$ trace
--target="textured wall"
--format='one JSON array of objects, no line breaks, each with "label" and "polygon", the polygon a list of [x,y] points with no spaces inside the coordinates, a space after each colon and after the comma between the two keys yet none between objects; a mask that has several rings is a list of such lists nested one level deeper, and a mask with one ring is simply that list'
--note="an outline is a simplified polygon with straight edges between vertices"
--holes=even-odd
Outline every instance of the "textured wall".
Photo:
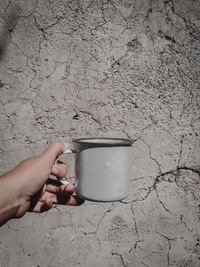
[{"label": "textured wall", "polygon": [[103,204],[86,202],[82,207],[58,206],[45,214],[28,214],[19,220],[11,220],[0,228],[0,267],[33,266],[71,266],[92,267],[113,266],[150,267],[185,266],[200,267],[200,94],[200,0],[100,0],[91,1],[87,0],[74,1],[58,0],[1,0],[0,5],[0,159],[1,173],[5,172],[27,157],[38,154],[53,140],[69,140],[74,137],[89,136],[110,136],[131,138],[136,140],[133,147],[132,172],[130,197],[121,202]]}]

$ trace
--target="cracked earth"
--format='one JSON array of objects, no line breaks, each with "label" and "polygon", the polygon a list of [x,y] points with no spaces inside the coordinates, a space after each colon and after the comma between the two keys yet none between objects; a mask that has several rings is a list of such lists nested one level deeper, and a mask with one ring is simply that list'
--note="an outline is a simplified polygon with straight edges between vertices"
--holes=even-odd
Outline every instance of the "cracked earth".
[{"label": "cracked earth", "polygon": [[[107,204],[86,202],[82,207],[72,207],[58,206],[43,214],[27,214],[21,219],[11,220],[0,228],[0,266],[4,267],[27,266],[77,266],[86,267],[95,266],[158,267],[183,266],[200,267],[200,77],[200,2],[183,0],[110,0],[84,1],[1,0],[0,6],[0,172],[4,173],[24,159],[39,153],[53,140],[69,141],[73,138],[83,136],[122,137],[134,139],[133,149],[131,187],[129,197],[123,201]],[[73,165],[72,158],[65,158],[69,165]]]}]

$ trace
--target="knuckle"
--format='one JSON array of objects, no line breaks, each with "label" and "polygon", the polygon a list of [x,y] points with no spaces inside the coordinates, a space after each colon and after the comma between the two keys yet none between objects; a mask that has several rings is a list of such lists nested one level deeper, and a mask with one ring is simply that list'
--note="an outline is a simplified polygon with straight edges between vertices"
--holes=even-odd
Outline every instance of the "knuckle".
[{"label": "knuckle", "polygon": [[51,143],[50,146],[53,147],[57,148],[60,147],[61,143],[62,142],[55,141]]}]

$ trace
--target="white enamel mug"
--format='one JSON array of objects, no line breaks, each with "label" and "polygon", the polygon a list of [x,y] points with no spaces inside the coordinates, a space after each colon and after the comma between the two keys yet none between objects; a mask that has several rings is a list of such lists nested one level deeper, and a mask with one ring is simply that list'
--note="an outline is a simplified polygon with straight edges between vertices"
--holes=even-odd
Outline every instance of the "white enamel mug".
[{"label": "white enamel mug", "polygon": [[[121,200],[127,197],[129,193],[129,184],[131,173],[131,146],[133,141],[128,139],[106,138],[82,138],[73,140],[74,146],[74,150],[68,150],[63,153],[75,153],[75,191],[78,196],[83,199],[93,201],[108,202]],[[66,178],[59,181],[65,185],[69,183]]]}]

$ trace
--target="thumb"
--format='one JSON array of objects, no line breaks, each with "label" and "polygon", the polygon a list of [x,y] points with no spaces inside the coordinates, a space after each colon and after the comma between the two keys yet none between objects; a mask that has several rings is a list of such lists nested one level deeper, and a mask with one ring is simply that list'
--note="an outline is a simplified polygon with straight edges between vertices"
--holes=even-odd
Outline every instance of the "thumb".
[{"label": "thumb", "polygon": [[57,157],[69,148],[69,145],[67,143],[63,142],[55,142],[51,143],[47,149],[40,155],[43,159],[48,161],[51,164],[49,165],[53,165]]}]

